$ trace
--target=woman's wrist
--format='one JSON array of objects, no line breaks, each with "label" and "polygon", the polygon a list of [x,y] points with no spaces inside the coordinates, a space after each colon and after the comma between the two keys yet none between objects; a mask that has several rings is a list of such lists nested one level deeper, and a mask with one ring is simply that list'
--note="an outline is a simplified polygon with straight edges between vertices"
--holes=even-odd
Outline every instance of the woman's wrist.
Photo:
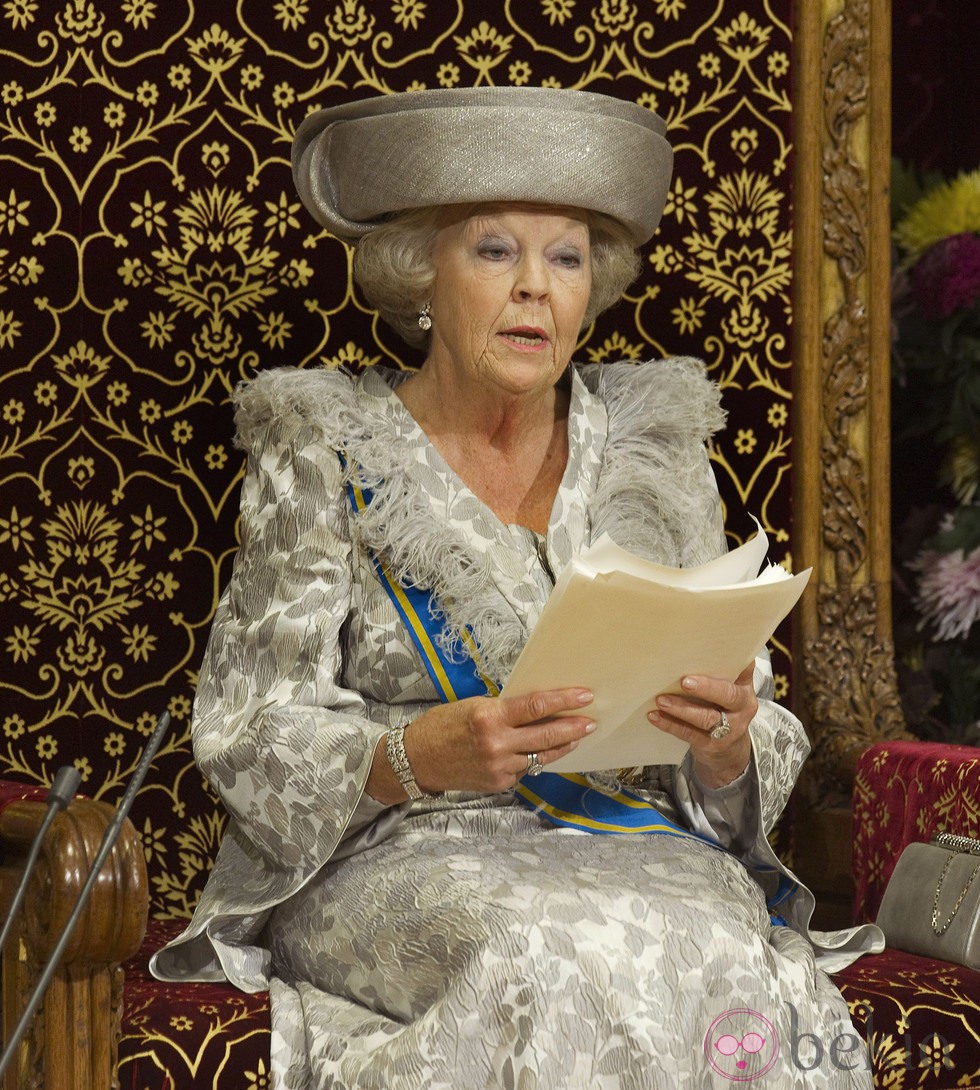
[{"label": "woman's wrist", "polygon": [[438,795],[427,791],[418,784],[405,745],[405,732],[410,724],[399,724],[389,729],[385,741],[385,752],[389,765],[409,799],[416,801],[438,797]]},{"label": "woman's wrist", "polygon": [[386,806],[400,805],[407,801],[407,795],[387,760],[386,749],[387,735],[383,734],[377,742],[371,767],[364,790],[376,801]]},{"label": "woman's wrist", "polygon": [[694,759],[694,773],[700,785],[707,790],[720,790],[730,785],[747,771],[751,760],[752,749],[750,736],[746,735],[723,756],[711,761],[700,759]]},{"label": "woman's wrist", "polygon": [[[410,727],[416,727],[417,720],[389,729],[378,741],[365,789],[372,798],[387,806],[400,805],[416,799],[435,798],[437,794],[427,789],[426,780],[421,786],[415,778],[417,766],[417,750],[411,747],[405,748],[405,735]],[[413,731],[412,741],[417,741]]]}]

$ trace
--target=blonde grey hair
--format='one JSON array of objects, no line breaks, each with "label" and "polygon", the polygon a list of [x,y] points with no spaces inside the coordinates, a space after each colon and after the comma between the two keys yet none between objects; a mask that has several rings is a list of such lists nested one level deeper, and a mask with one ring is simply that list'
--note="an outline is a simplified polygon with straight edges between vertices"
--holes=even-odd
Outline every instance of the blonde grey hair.
[{"label": "blonde grey hair", "polygon": [[[369,303],[410,346],[424,347],[429,337],[418,325],[418,313],[430,298],[435,277],[435,268],[432,258],[437,235],[447,216],[446,207],[432,207],[401,213],[364,235],[355,245],[354,276]],[[616,220],[603,214],[587,211],[584,216],[589,229],[592,272],[591,294],[583,321],[583,329],[591,324],[599,314],[617,302],[627,287],[640,273],[640,255],[627,229]],[[452,207],[452,215],[457,218],[461,210]]]}]

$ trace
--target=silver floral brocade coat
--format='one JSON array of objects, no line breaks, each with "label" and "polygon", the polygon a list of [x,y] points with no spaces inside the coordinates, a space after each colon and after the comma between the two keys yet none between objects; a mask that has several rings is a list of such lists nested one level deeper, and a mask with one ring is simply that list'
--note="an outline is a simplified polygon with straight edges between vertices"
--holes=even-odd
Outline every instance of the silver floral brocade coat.
[{"label": "silver floral brocade coat", "polygon": [[[543,540],[523,527],[503,524],[446,465],[392,390],[402,376],[376,367],[355,381],[336,371],[283,369],[262,374],[238,393],[237,426],[249,463],[242,495],[241,548],[213,625],[194,708],[195,757],[231,816],[214,868],[188,931],[153,959],[152,970],[163,979],[227,979],[244,990],[273,989],[273,1084],[278,1087],[607,1087],[611,1089],[729,1085],[737,1059],[710,1046],[732,1011],[753,1012],[770,1027],[769,1048],[743,1061],[783,1073],[773,1086],[868,1086],[867,1070],[793,1066],[775,1044],[781,1030],[831,1038],[851,1031],[845,1005],[825,974],[881,943],[874,927],[824,935],[808,932],[813,896],[802,886],[783,909],[790,927],[771,927],[763,896],[786,872],[766,840],[794,784],[808,746],[799,722],[773,702],[767,656],[756,661],[761,710],[752,724],[753,759],[744,777],[718,792],[701,789],[689,766],[647,769],[642,789],[672,818],[730,848],[730,853],[661,836],[594,836],[552,828],[507,795],[452,794],[425,804],[384,808],[363,794],[375,748],[389,726],[418,715],[438,699],[414,645],[374,572],[376,555],[403,581],[432,589],[448,639],[468,626],[491,675],[505,679],[548,598],[553,579],[579,550],[606,531],[621,546],[665,564],[690,566],[710,559],[724,548],[721,510],[704,443],[723,422],[717,392],[696,360],[671,360],[571,368],[568,463]],[[374,496],[364,513],[354,513],[345,488],[351,479]]]}]

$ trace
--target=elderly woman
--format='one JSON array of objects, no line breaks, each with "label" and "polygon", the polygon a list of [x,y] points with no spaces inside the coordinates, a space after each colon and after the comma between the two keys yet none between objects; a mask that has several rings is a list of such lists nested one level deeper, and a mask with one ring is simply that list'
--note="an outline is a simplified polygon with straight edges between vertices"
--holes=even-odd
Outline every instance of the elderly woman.
[{"label": "elderly woman", "polygon": [[[414,373],[374,367],[355,380],[337,371],[276,370],[259,376],[237,394],[237,431],[250,460],[242,497],[241,550],[212,628],[192,728],[198,764],[221,795],[231,819],[210,880],[188,931],[153,960],[163,979],[226,979],[247,991],[272,987],[274,1087],[347,1088],[662,1088],[715,1086],[767,1076],[770,1086],[870,1086],[867,1064],[842,999],[820,967],[838,968],[878,941],[874,929],[824,936],[807,931],[814,900],[774,855],[767,841],[807,750],[800,723],[775,704],[765,656],[733,680],[693,675],[649,709],[650,731],[667,731],[690,746],[682,765],[644,768],[630,790],[666,832],[596,836],[526,806],[514,786],[572,750],[594,727],[589,690],[568,687],[515,698],[498,695],[562,568],[600,533],[662,564],[697,565],[724,550],[724,533],[704,442],[722,423],[717,391],[691,359],[584,367],[569,363],[582,329],[619,296],[637,272],[636,248],[652,236],[664,204],[672,157],[658,116],[630,103],[581,92],[513,88],[422,92],[371,99],[311,115],[294,142],[294,174],[305,205],[338,237],[356,242],[355,276],[370,302],[407,340],[425,345],[425,363]],[[596,788],[618,799],[608,776]]]}]

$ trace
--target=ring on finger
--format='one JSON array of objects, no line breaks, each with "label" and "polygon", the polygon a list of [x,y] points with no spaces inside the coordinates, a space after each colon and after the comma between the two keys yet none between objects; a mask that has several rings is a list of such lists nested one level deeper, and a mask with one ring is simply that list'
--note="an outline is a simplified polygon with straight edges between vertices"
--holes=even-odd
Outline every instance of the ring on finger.
[{"label": "ring on finger", "polygon": [[537,754],[533,752],[528,754],[528,762],[525,775],[537,776],[543,772],[544,767]]},{"label": "ring on finger", "polygon": [[715,740],[720,740],[726,737],[730,734],[732,728],[727,713],[721,709],[719,721],[710,732],[710,737]]}]

